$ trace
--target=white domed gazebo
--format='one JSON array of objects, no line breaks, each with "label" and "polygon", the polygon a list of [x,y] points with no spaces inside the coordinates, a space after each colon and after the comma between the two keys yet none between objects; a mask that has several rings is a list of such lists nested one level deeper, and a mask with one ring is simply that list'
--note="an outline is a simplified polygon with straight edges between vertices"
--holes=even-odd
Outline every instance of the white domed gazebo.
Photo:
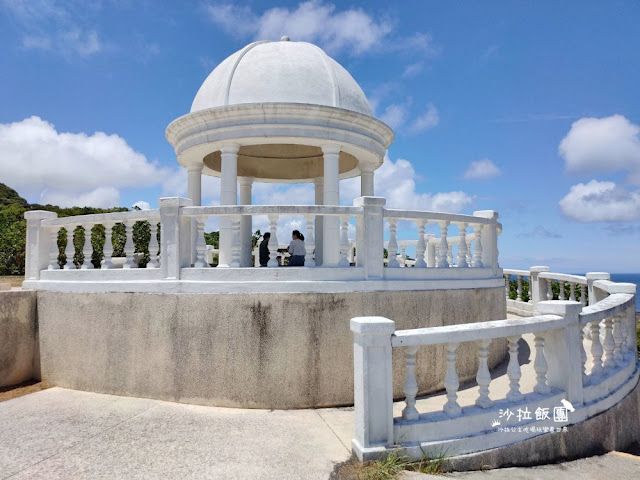
[{"label": "white domed gazebo", "polygon": [[[261,41],[252,43],[230,56],[217,66],[203,83],[194,99],[190,113],[173,121],[166,130],[167,139],[174,146],[178,161],[188,170],[188,193],[194,205],[201,205],[201,174],[221,177],[221,205],[234,205],[238,204],[237,185],[240,185],[240,204],[251,205],[252,182],[299,183],[314,183],[316,205],[339,205],[339,179],[361,176],[361,192],[363,196],[374,196],[374,171],[382,164],[384,155],[393,139],[393,130],[374,117],[363,91],[347,71],[320,48],[310,43],[290,41],[287,36],[278,41]],[[339,259],[339,219],[334,216],[316,220],[316,265],[337,266]],[[230,219],[221,219],[220,238],[220,266],[229,265],[231,257]],[[250,266],[251,216],[245,216],[241,226],[241,266]]]}]

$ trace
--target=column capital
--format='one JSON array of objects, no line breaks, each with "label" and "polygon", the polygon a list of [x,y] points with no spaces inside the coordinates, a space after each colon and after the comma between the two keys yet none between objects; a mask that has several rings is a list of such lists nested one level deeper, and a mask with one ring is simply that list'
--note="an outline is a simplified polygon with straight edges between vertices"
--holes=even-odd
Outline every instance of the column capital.
[{"label": "column capital", "polygon": [[254,183],[254,179],[253,177],[249,177],[239,176],[238,178],[238,182],[240,186],[245,187],[250,187]]},{"label": "column capital", "polygon": [[376,169],[376,167],[370,164],[359,162],[358,167],[361,173],[373,173]]},{"label": "column capital", "polygon": [[228,143],[224,143],[221,145],[220,150],[221,154],[237,154],[239,150],[240,146],[240,144],[232,142]]},{"label": "column capital", "polygon": [[328,144],[330,145],[325,145],[321,146],[323,154],[326,155],[332,154],[337,155],[339,154],[341,150],[341,146],[337,144]]},{"label": "column capital", "polygon": [[204,165],[205,164],[201,161],[193,161],[195,162],[191,162],[185,163],[185,168],[190,172],[202,172]]}]

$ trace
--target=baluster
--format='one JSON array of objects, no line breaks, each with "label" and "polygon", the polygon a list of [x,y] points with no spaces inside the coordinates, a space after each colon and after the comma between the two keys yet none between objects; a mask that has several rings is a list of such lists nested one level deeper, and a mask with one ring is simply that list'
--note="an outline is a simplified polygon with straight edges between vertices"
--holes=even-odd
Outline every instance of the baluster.
[{"label": "baluster", "polygon": [[49,261],[48,270],[59,270],[60,268],[58,261],[59,252],[58,239],[59,228],[52,228],[49,233],[50,237],[49,254]]},{"label": "baluster", "polygon": [[565,282],[563,281],[559,281],[559,300],[565,300]]},{"label": "baluster", "polygon": [[593,360],[593,366],[590,375],[600,375],[604,372],[603,365],[602,357],[604,352],[600,339],[600,325],[599,321],[594,321],[589,324],[591,336],[591,346],[590,350]]},{"label": "baluster", "polygon": [[126,239],[124,249],[126,260],[123,266],[124,269],[137,268],[137,264],[134,260],[135,246],[133,240],[133,226],[136,221],[128,220],[124,222],[125,227],[125,231]]},{"label": "baluster", "polygon": [[231,253],[231,261],[229,265],[232,268],[238,268],[241,266],[240,261],[241,255],[240,230],[241,216],[235,215],[231,217],[232,236]]},{"label": "baluster", "polygon": [[418,349],[418,346],[405,347],[405,363],[406,371],[403,389],[405,396],[405,401],[406,405],[402,413],[402,417],[406,420],[417,420],[419,417],[419,413],[415,407],[416,401],[416,396],[418,392],[418,385],[415,373],[416,357]]},{"label": "baluster", "polygon": [[400,260],[399,262],[401,267],[407,267],[406,247],[408,247],[405,245],[401,245],[400,248],[401,253],[400,254]]},{"label": "baluster", "polygon": [[467,240],[466,247],[466,258],[467,266],[471,268],[473,261],[471,244],[471,240]]},{"label": "baluster", "polygon": [[636,324],[636,318],[635,305],[634,305],[628,309],[626,313],[627,318],[625,324],[627,333],[626,336],[626,348],[627,354],[624,356],[628,356],[630,361],[635,362],[637,355],[637,349]]},{"label": "baluster", "polygon": [[517,292],[516,300],[518,301],[522,301],[522,277],[521,275],[517,275],[517,289],[516,294]]},{"label": "baluster", "polygon": [[553,280],[551,278],[547,278],[549,279],[546,279],[547,287],[547,300],[553,300],[553,295],[552,284]]},{"label": "baluster", "polygon": [[491,377],[487,363],[489,352],[489,346],[491,342],[491,339],[484,339],[479,341],[478,356],[478,369],[476,377],[476,381],[479,387],[479,395],[475,402],[476,405],[482,408],[489,408],[493,403],[489,397],[489,386],[491,381]]},{"label": "baluster", "polygon": [[[629,342],[628,315],[628,309],[620,314],[620,324],[622,336],[621,355],[622,353],[623,362],[627,361],[629,351],[629,347],[628,340]],[[635,317],[635,311],[634,314]]]},{"label": "baluster", "polygon": [[449,248],[447,240],[447,234],[449,223],[449,221],[440,221],[441,234],[438,264],[438,268],[449,268],[449,263],[447,259],[449,252]]},{"label": "baluster", "polygon": [[339,267],[349,267],[350,265],[348,258],[349,243],[348,238],[348,228],[349,216],[340,216],[341,226],[340,249],[340,258],[338,264]]},{"label": "baluster", "polygon": [[529,286],[528,293],[528,299],[527,303],[533,303],[532,299],[533,293],[533,285],[531,276],[529,276],[528,279]]},{"label": "baluster", "polygon": [[87,270],[95,268],[91,262],[91,258],[93,250],[91,240],[92,233],[91,229],[92,225],[86,225],[88,226],[83,226],[84,230],[84,243],[82,251],[83,255],[83,263],[81,266],[81,270]]},{"label": "baluster", "polygon": [[388,220],[389,226],[389,240],[387,250],[387,266],[390,268],[395,268],[399,267],[397,259],[397,251],[398,247],[396,239],[397,219],[390,218],[386,220]]},{"label": "baluster", "polygon": [[521,377],[521,371],[518,359],[518,342],[520,338],[520,335],[508,337],[509,353],[509,361],[507,370],[507,374],[509,379],[510,390],[506,397],[511,402],[517,402],[522,400],[523,396],[520,391],[519,381]]},{"label": "baluster", "polygon": [[505,290],[506,298],[509,299],[510,291],[510,276],[509,274],[505,274]]},{"label": "baluster", "polygon": [[453,241],[449,243],[448,244],[448,250],[447,257],[447,261],[450,267],[452,267],[454,266],[453,257],[453,246],[454,242]]},{"label": "baluster", "polygon": [[416,255],[414,267],[417,268],[426,268],[427,265],[424,259],[426,249],[426,245],[424,237],[425,226],[425,222],[420,220],[415,222],[418,230],[418,235],[416,247]]},{"label": "baluster", "polygon": [[588,384],[588,378],[586,374],[586,366],[587,356],[586,351],[584,347],[584,339],[585,335],[584,328],[579,328],[579,332],[580,338],[579,340],[580,344],[581,359],[582,377],[583,385]]},{"label": "baluster", "polygon": [[206,218],[199,217],[195,219],[196,225],[196,243],[195,247],[196,251],[196,261],[194,265],[195,268],[205,268],[210,267],[205,258],[206,254],[206,250],[205,229]]},{"label": "baluster", "polygon": [[66,262],[64,266],[64,270],[73,270],[77,268],[73,262],[75,253],[74,238],[74,233],[75,225],[69,225],[66,227],[67,235],[67,242],[65,250]]},{"label": "baluster", "polygon": [[546,394],[550,392],[550,388],[547,384],[547,373],[548,367],[544,351],[545,340],[542,331],[535,334],[534,342],[536,354],[534,362],[534,369],[536,373],[536,384],[533,391],[540,394]]},{"label": "baluster", "polygon": [[446,357],[447,367],[444,381],[444,385],[446,389],[446,393],[447,401],[442,409],[450,416],[456,416],[461,414],[461,408],[457,401],[457,393],[459,386],[459,381],[456,369],[456,350],[459,344],[457,343],[448,343],[446,346]]},{"label": "baluster", "polygon": [[[150,260],[147,264],[146,268],[159,268],[158,253],[158,241],[157,236],[158,226],[156,222],[152,220],[149,223],[150,234],[149,249]],[[204,237],[204,230],[203,232],[203,239]],[[205,246],[205,252],[206,250],[206,244]]]},{"label": "baluster", "polygon": [[474,225],[474,249],[473,268],[483,268],[482,257],[483,252],[481,240],[481,234],[483,227],[482,223],[478,225]]},{"label": "baluster", "polygon": [[104,224],[105,232],[105,241],[103,251],[104,260],[101,266],[102,269],[112,269],[114,266],[112,262],[113,249],[112,236],[112,230],[115,224],[114,222],[109,222]]},{"label": "baluster", "polygon": [[305,243],[306,249],[305,262],[305,266],[310,267],[316,267],[314,256],[315,247],[314,230],[314,223],[315,215],[305,215],[306,227],[306,232]]},{"label": "baluster", "polygon": [[580,286],[580,302],[583,307],[587,305],[586,288],[586,286],[582,284]]},{"label": "baluster", "polygon": [[466,233],[467,223],[459,223],[457,224],[459,231],[458,251],[458,255],[457,264],[458,268],[465,268],[469,266],[467,260],[467,248]]},{"label": "baluster", "polygon": [[607,317],[604,321],[604,336],[603,347],[605,354],[605,359],[603,363],[603,368],[614,368],[616,364],[614,356],[615,342],[612,333],[613,328],[612,325],[613,323],[611,317]]},{"label": "baluster", "polygon": [[435,252],[435,268],[438,268],[439,261],[440,255],[440,247],[439,245],[440,244],[436,245],[434,250]]},{"label": "baluster", "polygon": [[624,358],[622,348],[623,342],[623,338],[621,320],[620,314],[616,314],[613,318],[613,337],[615,346],[614,349],[614,360],[618,366],[622,366],[624,362]]},{"label": "baluster", "polygon": [[572,301],[576,301],[575,288],[575,283],[570,282],[570,296],[569,300]]},{"label": "baluster", "polygon": [[268,244],[270,254],[269,259],[267,266],[270,267],[278,267],[278,248],[279,244],[277,238],[277,223],[280,215],[267,215],[270,223],[270,238]]}]

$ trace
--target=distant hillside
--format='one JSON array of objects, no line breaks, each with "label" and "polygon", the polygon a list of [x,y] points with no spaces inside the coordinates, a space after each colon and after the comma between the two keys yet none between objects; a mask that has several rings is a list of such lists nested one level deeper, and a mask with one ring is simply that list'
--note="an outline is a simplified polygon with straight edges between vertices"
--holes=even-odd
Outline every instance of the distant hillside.
[{"label": "distant hillside", "polygon": [[[24,218],[24,212],[31,210],[43,210],[57,213],[59,217],[63,217],[87,214],[106,213],[128,211],[127,208],[117,207],[105,209],[90,207],[79,207],[63,208],[53,205],[30,204],[13,189],[5,184],[0,183],[0,275],[24,275],[24,270],[26,235],[26,222]],[[119,238],[114,240],[114,247],[119,247],[120,243],[125,244],[121,239],[121,232],[116,229]],[[66,244],[66,239],[62,239],[63,243]]]}]

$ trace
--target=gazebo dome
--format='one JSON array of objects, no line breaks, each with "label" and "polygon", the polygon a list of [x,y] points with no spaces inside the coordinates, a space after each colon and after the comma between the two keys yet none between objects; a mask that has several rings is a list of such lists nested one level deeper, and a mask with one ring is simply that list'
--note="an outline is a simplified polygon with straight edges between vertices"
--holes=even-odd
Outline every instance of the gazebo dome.
[{"label": "gazebo dome", "polygon": [[252,43],[228,57],[214,69],[201,86],[192,104],[191,112],[232,105],[266,103],[302,103],[341,108],[369,116],[373,115],[371,108],[361,88],[349,73],[319,47],[310,43],[289,41],[288,37],[283,37],[281,41],[260,41]]}]

